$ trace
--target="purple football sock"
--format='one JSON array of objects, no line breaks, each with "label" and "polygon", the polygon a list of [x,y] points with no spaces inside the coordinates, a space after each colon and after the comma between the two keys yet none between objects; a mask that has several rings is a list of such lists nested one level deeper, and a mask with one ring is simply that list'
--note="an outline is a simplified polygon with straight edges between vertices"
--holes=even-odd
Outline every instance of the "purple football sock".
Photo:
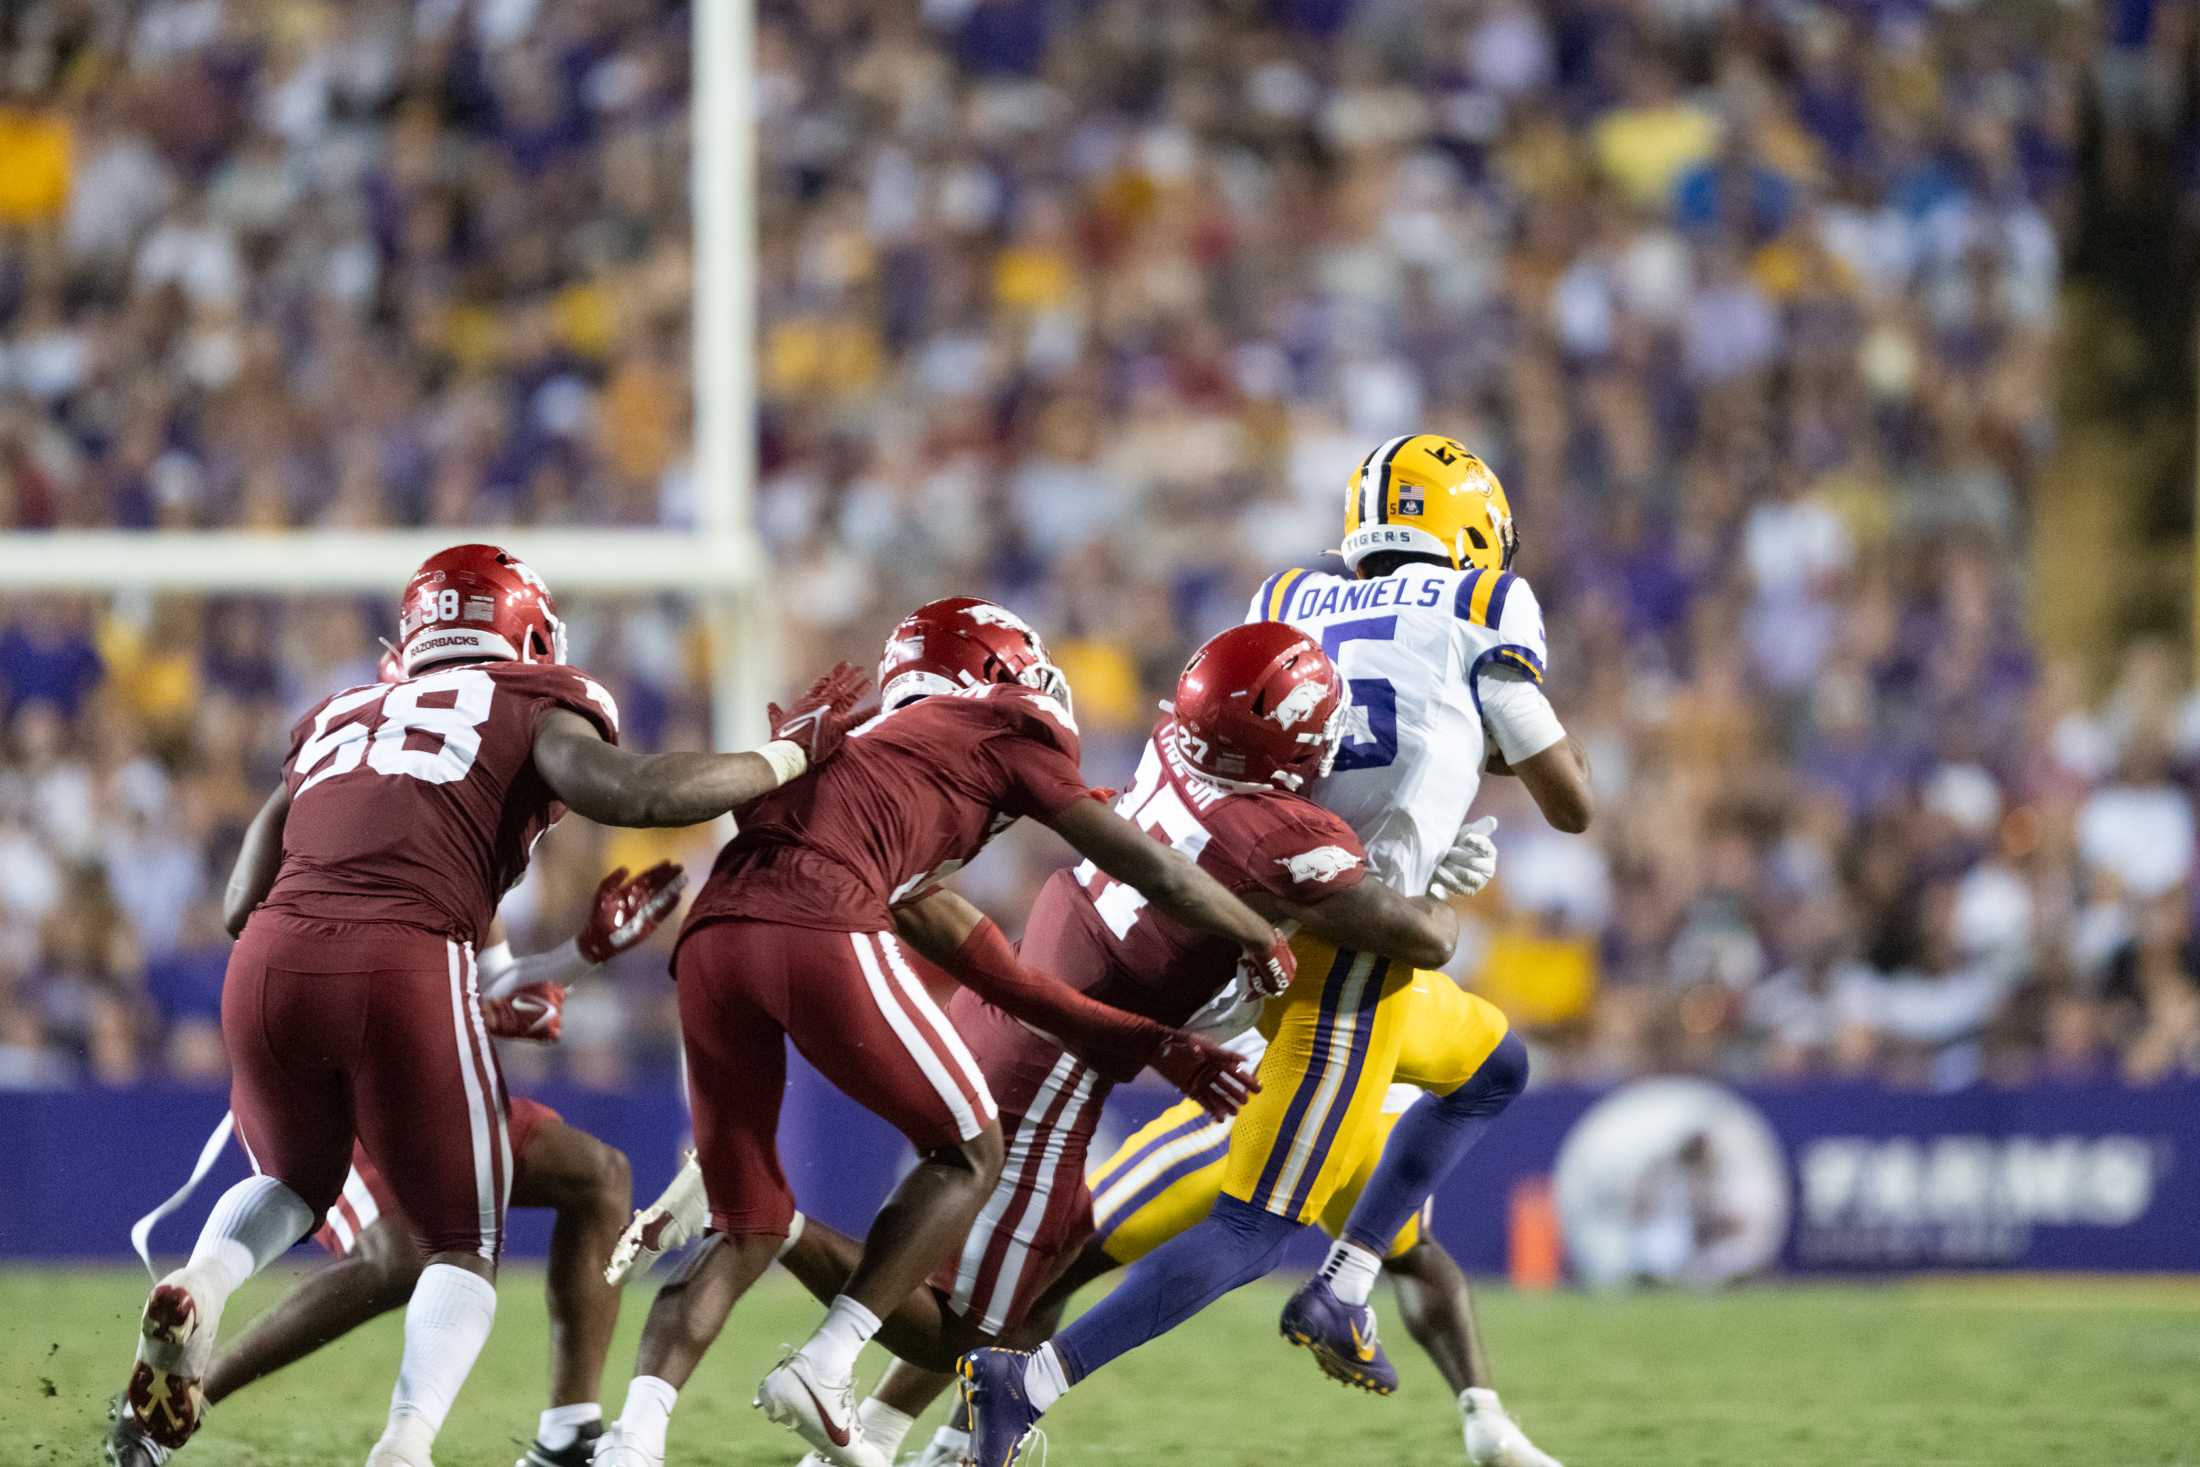
[{"label": "purple football sock", "polygon": [[1424,1095],[1401,1117],[1346,1224],[1343,1238],[1380,1258],[1386,1255],[1401,1229],[1525,1085],[1528,1072],[1527,1051],[1517,1034],[1508,1032],[1471,1078],[1448,1096]]},{"label": "purple football sock", "polygon": [[1217,1200],[1209,1216],[1130,1267],[1122,1282],[1096,1305],[1053,1338],[1054,1351],[1074,1384],[1110,1361],[1171,1330],[1222,1295],[1271,1272],[1299,1224],[1225,1195]]}]

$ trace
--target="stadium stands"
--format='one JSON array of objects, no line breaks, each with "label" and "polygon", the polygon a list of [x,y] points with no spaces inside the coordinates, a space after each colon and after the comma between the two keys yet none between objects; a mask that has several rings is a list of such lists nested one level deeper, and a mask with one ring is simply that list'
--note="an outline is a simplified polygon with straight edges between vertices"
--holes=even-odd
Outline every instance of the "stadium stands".
[{"label": "stadium stands", "polygon": [[[1270,4],[946,0],[881,8],[812,0],[760,7],[762,528],[774,556],[791,668],[874,651],[892,617],[926,595],[973,590],[1016,604],[1057,642],[1078,693],[1093,778],[1115,777],[1184,655],[1273,568],[1334,544],[1346,473],[1383,436],[1428,426],[1473,442],[1505,477],[1550,626],[1553,699],[1591,748],[1607,817],[1589,839],[1553,836],[1501,789],[1503,865],[1459,973],[1498,994],[1539,1040],[1539,1075],[1876,1073],[1930,1087],[2051,1075],[2200,1073],[2200,952],[2192,928],[2200,711],[2175,652],[2144,643],[2115,660],[2044,657],[2026,631],[2030,509],[2055,440],[2057,292],[2095,24],[2085,7],[1811,4],[1283,0]],[[500,526],[680,522],[689,511],[686,11],[653,3],[56,3],[19,20],[0,108],[0,262],[0,526]],[[218,1073],[219,882],[299,708],[367,674],[386,610],[347,602],[9,599],[0,586],[0,1086]],[[643,743],[693,746],[705,736],[696,627],[677,603],[578,605],[576,658],[616,691]],[[665,995],[653,958],[568,1018],[567,1072],[606,1085],[667,1052]],[[553,940],[602,865],[658,850],[565,830],[518,903],[522,929]],[[1010,917],[1061,851],[1042,835],[1005,842],[973,886]],[[2144,26],[2102,65],[2132,127],[2182,78],[2147,64]]]}]

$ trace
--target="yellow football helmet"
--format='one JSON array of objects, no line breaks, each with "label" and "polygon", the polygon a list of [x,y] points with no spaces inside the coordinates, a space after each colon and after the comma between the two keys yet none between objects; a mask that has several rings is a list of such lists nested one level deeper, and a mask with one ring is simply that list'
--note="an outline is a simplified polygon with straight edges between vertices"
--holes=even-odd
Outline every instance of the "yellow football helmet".
[{"label": "yellow football helmet", "polygon": [[1385,551],[1437,556],[1462,569],[1471,566],[1498,571],[1510,566],[1518,541],[1505,491],[1490,467],[1456,440],[1437,434],[1423,433],[1389,439],[1366,457],[1350,478],[1341,557],[1355,572],[1364,558]]}]

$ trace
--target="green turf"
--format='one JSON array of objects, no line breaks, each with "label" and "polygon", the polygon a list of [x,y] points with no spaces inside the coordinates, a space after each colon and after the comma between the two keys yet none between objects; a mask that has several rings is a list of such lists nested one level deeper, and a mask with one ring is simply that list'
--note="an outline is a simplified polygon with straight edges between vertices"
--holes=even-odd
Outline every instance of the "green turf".
[{"label": "green turf", "polygon": [[[2200,1285],[2184,1281],[2053,1280],[1839,1289],[1766,1288],[1713,1297],[1597,1298],[1486,1293],[1482,1311],[1508,1403],[1569,1466],[1767,1467],[1771,1464],[2200,1464]],[[1462,1461],[1453,1408],[1435,1374],[1394,1327],[1405,1390],[1383,1401],[1334,1388],[1273,1332],[1280,1291],[1260,1286],[1229,1298],[1180,1333],[1112,1367],[1049,1416],[1052,1467],[1179,1463],[1210,1467],[1418,1467]],[[0,1271],[0,1465],[21,1467],[94,1462],[105,1401],[124,1376],[143,1277],[120,1271]],[[218,1467],[356,1467],[379,1428],[400,1342],[394,1316],[226,1404],[182,1460]],[[816,1310],[776,1278],[744,1307],[682,1402],[672,1437],[673,1463],[786,1467],[799,1455],[790,1438],[757,1419],[746,1401],[782,1341],[801,1336]],[[437,1451],[441,1467],[502,1467],[518,1456],[539,1404],[546,1337],[536,1274],[514,1271],[506,1280],[499,1327]],[[629,1307],[608,1377],[621,1395],[644,1297]],[[256,1285],[231,1307],[232,1323],[263,1306],[275,1284]]]}]

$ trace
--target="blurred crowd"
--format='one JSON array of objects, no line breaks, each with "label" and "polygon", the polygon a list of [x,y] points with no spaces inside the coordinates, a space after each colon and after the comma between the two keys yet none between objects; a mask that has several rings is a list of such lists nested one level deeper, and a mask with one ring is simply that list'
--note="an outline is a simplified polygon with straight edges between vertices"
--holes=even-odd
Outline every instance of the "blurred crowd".
[{"label": "blurred crowd", "polygon": [[[2043,657],[2027,630],[2028,507],[2056,441],[2056,287],[2089,95],[2135,127],[2179,109],[2190,6],[1718,0],[794,0],[762,3],[758,44],[761,468],[757,500],[789,675],[847,654],[867,661],[895,615],[930,594],[975,591],[1015,604],[1047,633],[1076,690],[1092,779],[1116,784],[1189,647],[1238,615],[1261,577],[1335,543],[1349,470],[1381,438],[1426,427],[1472,444],[1504,477],[1551,633],[1549,692],[1592,754],[1603,814],[1589,838],[1555,836],[1498,780],[1500,882],[1473,904],[1457,976],[1504,1002],[1559,1079],[1678,1069],[1748,1078],[1870,1073],[1917,1085],[2200,1073],[2200,954],[2192,918],[2200,718],[2178,649],[2145,643],[2085,664]],[[681,524],[691,515],[687,10],[649,0],[57,1],[12,13],[0,89],[0,527],[496,525],[523,554],[533,525]],[[0,1085],[218,1074],[219,885],[299,710],[368,671],[386,605],[123,597],[0,601]],[[677,603],[576,605],[576,658],[614,689],[645,747],[705,740],[701,628]],[[660,951],[577,999],[566,1054],[512,1060],[610,1085],[671,1052]],[[676,851],[701,872],[710,838],[615,836],[561,827],[513,904],[522,950],[562,938],[602,868]],[[1011,921],[1062,851],[1019,831],[972,869],[969,889]]]}]

